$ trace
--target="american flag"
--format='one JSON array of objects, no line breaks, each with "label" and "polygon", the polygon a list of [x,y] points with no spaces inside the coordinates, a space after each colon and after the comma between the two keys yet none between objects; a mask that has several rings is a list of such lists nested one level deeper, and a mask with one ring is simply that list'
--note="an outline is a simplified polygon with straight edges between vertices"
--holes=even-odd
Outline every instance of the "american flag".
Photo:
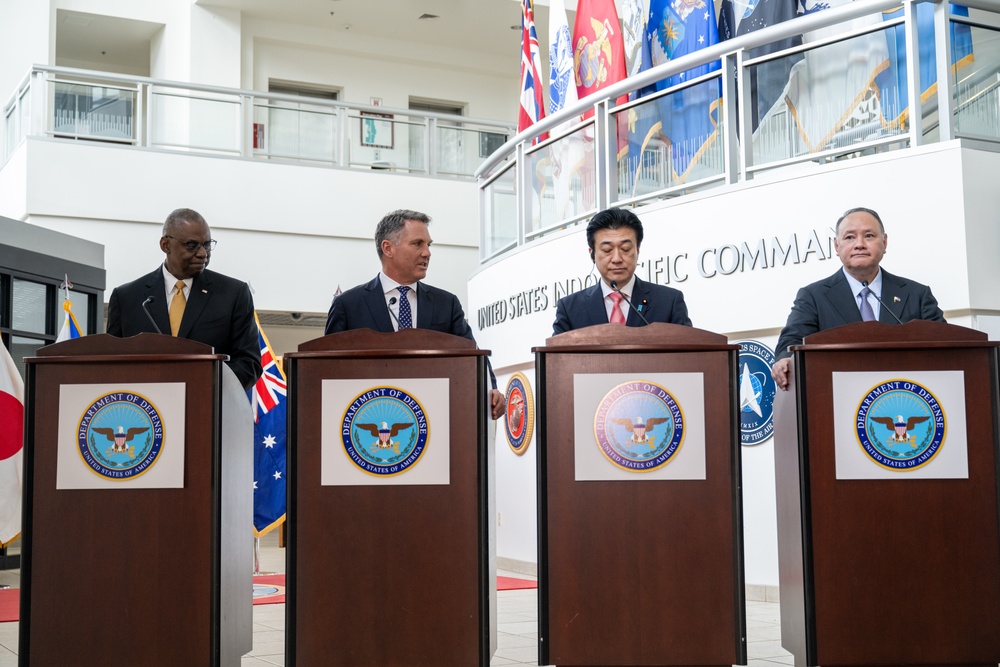
[{"label": "american flag", "polygon": [[[545,117],[542,83],[540,75],[540,65],[539,46],[534,24],[532,0],[522,0],[521,81],[520,107],[518,121],[518,131],[521,132]],[[539,137],[534,141],[538,141],[546,137]]]},{"label": "american flag", "polygon": [[258,320],[259,341],[261,352],[262,375],[248,393],[254,413],[254,528],[256,537],[261,537],[281,524],[285,520],[286,506],[286,413],[287,395],[286,380]]}]

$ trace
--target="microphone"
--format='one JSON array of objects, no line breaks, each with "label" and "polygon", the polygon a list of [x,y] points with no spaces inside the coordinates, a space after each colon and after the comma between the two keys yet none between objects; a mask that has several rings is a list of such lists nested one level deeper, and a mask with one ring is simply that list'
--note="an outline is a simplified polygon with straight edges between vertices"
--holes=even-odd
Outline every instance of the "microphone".
[{"label": "microphone", "polygon": [[[898,317],[888,307],[880,298],[878,294],[873,291],[869,289],[870,293],[874,296],[882,308],[886,309],[892,316],[899,324],[903,324],[902,320]],[[863,287],[868,287],[869,284],[867,280],[862,282]]]},{"label": "microphone", "polygon": [[401,330],[402,328],[398,319],[398,318],[392,309],[392,306],[396,305],[397,301],[397,297],[394,296],[389,299],[388,305],[388,311],[396,323],[397,327],[397,331]]},{"label": "microphone", "polygon": [[645,325],[649,325],[649,322],[642,314],[632,303],[620,290],[618,287],[617,281],[611,281],[610,286],[613,291],[617,292],[628,305],[639,317]]},{"label": "microphone", "polygon": [[141,305],[150,322],[153,326],[157,333],[162,335],[163,333],[156,323],[149,310],[148,309],[148,305],[154,301],[154,297],[149,295]]}]

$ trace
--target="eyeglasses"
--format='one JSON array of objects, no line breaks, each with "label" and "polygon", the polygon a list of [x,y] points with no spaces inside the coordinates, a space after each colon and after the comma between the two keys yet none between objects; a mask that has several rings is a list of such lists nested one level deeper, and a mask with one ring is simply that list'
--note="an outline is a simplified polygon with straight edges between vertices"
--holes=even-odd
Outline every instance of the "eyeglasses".
[{"label": "eyeglasses", "polygon": [[185,248],[188,252],[195,253],[197,252],[199,248],[203,248],[207,253],[211,253],[217,245],[218,241],[213,239],[203,243],[192,240],[188,241],[181,241],[175,237],[169,235],[165,235],[164,238],[168,238],[178,240]]}]

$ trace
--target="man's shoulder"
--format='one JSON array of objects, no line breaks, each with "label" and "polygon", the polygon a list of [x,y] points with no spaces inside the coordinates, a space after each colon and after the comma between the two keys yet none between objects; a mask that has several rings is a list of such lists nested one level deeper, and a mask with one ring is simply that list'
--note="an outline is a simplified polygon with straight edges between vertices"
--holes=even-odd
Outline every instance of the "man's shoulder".
[{"label": "man's shoulder", "polygon": [[194,280],[199,281],[209,282],[216,285],[224,285],[233,288],[241,288],[246,285],[245,281],[211,270],[206,269]]},{"label": "man's shoulder", "polygon": [[567,307],[574,305],[579,302],[593,296],[595,293],[600,291],[600,283],[596,283],[561,297],[557,302],[560,303]]},{"label": "man's shoulder", "polygon": [[150,285],[155,285],[158,277],[161,283],[163,282],[162,277],[162,269],[159,267],[153,271],[143,275],[133,280],[118,286],[114,289],[120,294],[127,294],[137,290],[144,290]]},{"label": "man's shoulder", "polygon": [[846,284],[847,280],[842,270],[838,270],[833,274],[809,284],[805,285],[801,290],[814,293],[824,289],[828,289],[842,283]]},{"label": "man's shoulder", "polygon": [[897,287],[913,291],[928,290],[929,288],[927,285],[911,279],[894,274],[882,269],[883,277],[883,285],[891,284]]},{"label": "man's shoulder", "polygon": [[458,297],[453,293],[444,289],[433,286],[421,281],[417,284],[419,285],[418,290],[425,290],[427,295],[433,300],[438,301],[459,301]]},{"label": "man's shoulder", "polygon": [[636,286],[634,291],[647,291],[653,293],[657,293],[665,295],[680,296],[684,294],[678,289],[664,285],[643,281],[636,278]]},{"label": "man's shoulder", "polygon": [[346,290],[336,297],[335,300],[344,299],[347,301],[352,301],[362,298],[378,286],[378,277],[377,277],[371,281],[357,285]]}]

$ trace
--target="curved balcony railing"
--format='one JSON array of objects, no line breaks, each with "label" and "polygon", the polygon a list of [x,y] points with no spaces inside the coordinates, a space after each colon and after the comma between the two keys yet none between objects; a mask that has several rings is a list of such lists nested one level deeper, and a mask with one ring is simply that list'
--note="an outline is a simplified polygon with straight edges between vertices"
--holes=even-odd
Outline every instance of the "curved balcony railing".
[{"label": "curved balcony railing", "polygon": [[[476,170],[480,191],[480,258],[484,264],[522,245],[586,219],[595,212],[612,205],[635,205],[753,179],[760,172],[802,163],[821,163],[963,137],[1000,151],[1000,8],[994,0],[965,0],[970,16],[951,14],[948,3],[917,0],[859,0],[806,15],[686,55],[615,84],[538,123],[508,141]],[[711,62],[721,64],[715,71],[667,88],[662,83]],[[756,84],[777,73],[785,87],[772,104]],[[756,56],[775,42],[802,35],[802,45]],[[619,105],[615,100],[658,83],[663,90]],[[921,46],[931,43],[946,57],[926,58],[921,71]],[[919,4],[933,13],[933,22],[917,21]]]},{"label": "curved balcony railing", "polygon": [[85,70],[35,65],[2,107],[3,162],[28,135],[115,143],[139,147],[348,168],[386,170],[447,178],[471,180],[478,165],[516,132],[514,124],[447,114],[351,103],[338,100],[226,88]]}]

